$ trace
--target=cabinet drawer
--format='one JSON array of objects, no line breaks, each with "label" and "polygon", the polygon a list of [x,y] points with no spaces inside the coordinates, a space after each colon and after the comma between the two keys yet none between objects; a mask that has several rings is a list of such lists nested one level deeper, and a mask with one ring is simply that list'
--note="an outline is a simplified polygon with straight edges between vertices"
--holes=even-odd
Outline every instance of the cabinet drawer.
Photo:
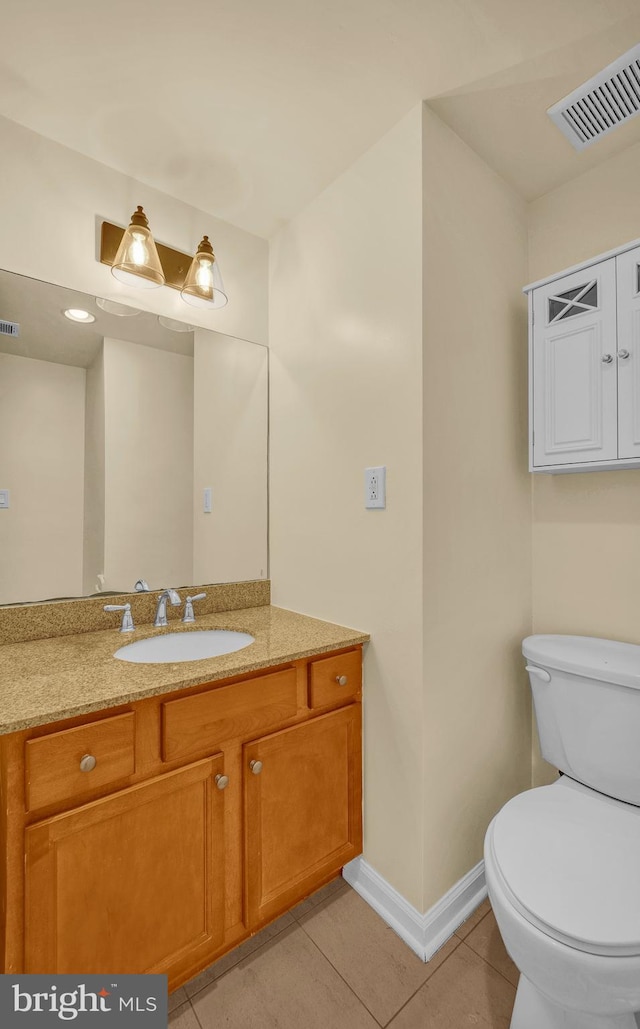
[{"label": "cabinet drawer", "polygon": [[208,692],[167,702],[162,705],[162,760],[171,761],[212,753],[224,741],[236,738],[248,738],[294,718],[298,710],[296,676],[295,668],[213,689]]},{"label": "cabinet drawer", "polygon": [[[26,805],[31,810],[84,796],[133,774],[135,766],[134,734],[135,714],[130,712],[28,741],[25,745]],[[93,769],[83,771],[80,766],[82,759],[89,756],[96,760]]]},{"label": "cabinet drawer", "polygon": [[[329,706],[335,706],[359,694],[362,682],[362,671],[361,652],[357,650],[315,661],[310,664],[309,695],[309,707],[316,709]],[[346,682],[341,685],[340,680],[345,678]]]}]

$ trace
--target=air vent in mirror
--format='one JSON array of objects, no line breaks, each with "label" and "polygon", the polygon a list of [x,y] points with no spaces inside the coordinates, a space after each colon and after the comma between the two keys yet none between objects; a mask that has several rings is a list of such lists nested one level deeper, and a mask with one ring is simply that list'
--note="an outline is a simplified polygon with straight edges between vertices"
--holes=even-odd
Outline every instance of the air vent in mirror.
[{"label": "air vent in mirror", "polygon": [[8,335],[15,337],[19,336],[19,324],[4,320],[0,320],[0,334]]}]

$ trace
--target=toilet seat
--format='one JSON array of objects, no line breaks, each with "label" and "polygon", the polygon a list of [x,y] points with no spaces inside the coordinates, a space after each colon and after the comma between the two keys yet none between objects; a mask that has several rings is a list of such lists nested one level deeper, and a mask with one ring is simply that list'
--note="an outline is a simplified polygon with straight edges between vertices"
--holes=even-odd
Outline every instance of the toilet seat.
[{"label": "toilet seat", "polygon": [[606,956],[640,956],[640,808],[606,797],[564,777],[552,786],[538,788],[519,795],[507,803],[494,820],[489,843],[495,871],[509,900],[524,918],[547,935],[575,949]]}]

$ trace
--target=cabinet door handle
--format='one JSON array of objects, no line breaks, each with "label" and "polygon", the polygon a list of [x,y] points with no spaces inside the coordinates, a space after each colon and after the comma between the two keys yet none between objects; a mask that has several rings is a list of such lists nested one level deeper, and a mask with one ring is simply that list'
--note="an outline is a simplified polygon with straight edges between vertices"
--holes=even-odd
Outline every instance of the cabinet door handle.
[{"label": "cabinet door handle", "polygon": [[257,775],[261,773],[263,765],[260,760],[252,760],[250,763],[250,769],[253,774]]},{"label": "cabinet door handle", "polygon": [[219,790],[224,790],[228,786],[229,782],[229,776],[222,774],[217,774],[215,777],[215,781],[216,785]]},{"label": "cabinet door handle", "polygon": [[338,677],[337,675],[335,680],[337,684],[341,686],[345,686],[346,685],[348,681],[348,677],[345,675],[339,675]]},{"label": "cabinet door handle", "polygon": [[93,755],[85,754],[80,761],[80,770],[83,772],[90,772],[96,767],[97,761]]},{"label": "cabinet door handle", "polygon": [[607,364],[611,364],[613,360],[613,356],[609,353],[604,353],[606,354],[603,354],[601,359],[603,363]]},{"label": "cabinet door handle", "polygon": [[622,360],[626,360],[630,357],[630,352],[626,349],[620,349],[617,353],[618,358]]}]

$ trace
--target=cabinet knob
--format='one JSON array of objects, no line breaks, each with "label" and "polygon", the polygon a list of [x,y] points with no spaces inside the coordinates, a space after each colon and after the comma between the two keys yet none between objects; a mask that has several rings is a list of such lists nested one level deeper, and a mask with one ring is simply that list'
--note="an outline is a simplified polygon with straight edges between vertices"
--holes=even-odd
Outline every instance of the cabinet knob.
[{"label": "cabinet knob", "polygon": [[338,675],[340,676],[336,676],[336,680],[335,680],[340,686],[344,686],[346,685],[348,681],[348,677],[345,675]]},{"label": "cabinet knob", "polygon": [[219,790],[224,790],[228,786],[229,782],[229,776],[222,774],[217,774],[215,777],[215,781],[216,785]]},{"label": "cabinet knob", "polygon": [[80,761],[80,770],[83,772],[90,772],[96,767],[97,761],[93,755],[85,754]]},{"label": "cabinet knob", "polygon": [[252,760],[250,763],[250,769],[253,774],[257,775],[261,773],[263,765],[260,760]]},{"label": "cabinet knob", "polygon": [[604,353],[601,359],[603,363],[607,364],[611,364],[613,360],[612,354],[608,353]]},{"label": "cabinet knob", "polygon": [[628,359],[630,355],[630,352],[626,349],[622,349],[618,350],[617,355],[619,359],[624,360]]}]

